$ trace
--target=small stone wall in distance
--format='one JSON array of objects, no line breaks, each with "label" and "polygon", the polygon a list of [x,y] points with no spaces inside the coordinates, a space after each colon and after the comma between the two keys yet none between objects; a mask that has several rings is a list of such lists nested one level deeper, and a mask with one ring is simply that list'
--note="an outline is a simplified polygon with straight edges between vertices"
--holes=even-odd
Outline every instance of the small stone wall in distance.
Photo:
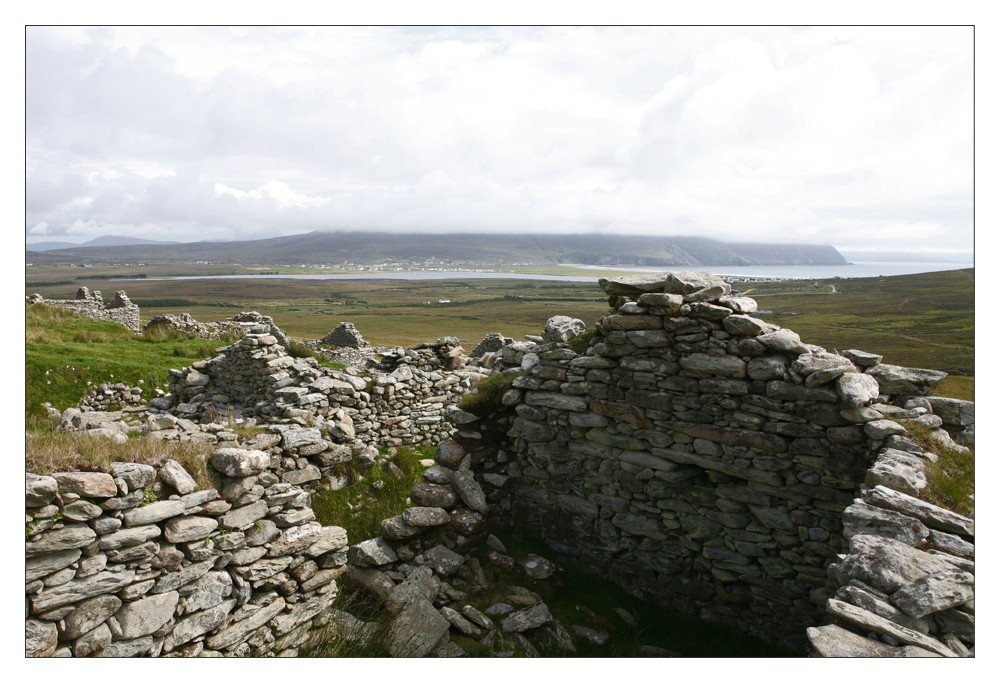
[{"label": "small stone wall in distance", "polygon": [[43,303],[48,305],[71,309],[78,315],[118,323],[133,331],[138,332],[141,328],[139,307],[131,302],[124,291],[116,291],[115,298],[105,306],[99,290],[90,291],[87,287],[80,287],[74,300],[47,300],[36,294],[28,299],[30,303]]}]

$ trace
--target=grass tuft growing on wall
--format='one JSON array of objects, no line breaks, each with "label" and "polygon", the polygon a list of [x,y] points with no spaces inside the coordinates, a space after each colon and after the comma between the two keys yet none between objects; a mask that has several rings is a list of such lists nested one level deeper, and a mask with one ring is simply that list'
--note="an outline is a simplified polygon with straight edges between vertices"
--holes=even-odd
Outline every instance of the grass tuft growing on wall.
[{"label": "grass tuft growing on wall", "polygon": [[591,330],[578,335],[569,340],[567,344],[573,351],[579,355],[584,353],[590,345],[596,334],[596,330]]},{"label": "grass tuft growing on wall", "polygon": [[926,451],[937,455],[937,462],[927,461],[924,472],[929,485],[920,493],[920,497],[934,504],[965,516],[972,516],[974,512],[975,451],[971,448],[966,452],[946,447],[932,437],[932,430],[911,421],[900,420],[909,432],[910,439]]},{"label": "grass tuft growing on wall", "polygon": [[310,347],[300,342],[289,339],[285,349],[286,353],[293,358],[312,358],[316,360],[321,367],[326,367],[334,369],[346,369],[345,365],[334,361],[330,361],[327,357],[315,351]]},{"label": "grass tuft growing on wall", "polygon": [[464,394],[456,404],[459,408],[480,417],[484,417],[502,408],[502,396],[512,387],[513,381],[522,373],[505,373],[491,375],[477,382],[468,393]]}]

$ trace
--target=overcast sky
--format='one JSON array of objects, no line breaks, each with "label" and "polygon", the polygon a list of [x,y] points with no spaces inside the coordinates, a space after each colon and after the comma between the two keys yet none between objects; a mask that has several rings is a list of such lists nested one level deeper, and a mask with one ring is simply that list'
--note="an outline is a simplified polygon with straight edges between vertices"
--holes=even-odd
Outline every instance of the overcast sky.
[{"label": "overcast sky", "polygon": [[725,240],[831,244],[840,249],[971,253],[973,245],[973,47],[970,27],[702,28],[31,28],[26,31],[26,241],[81,241],[109,233],[163,240],[250,239],[318,230],[603,232],[707,236]]}]

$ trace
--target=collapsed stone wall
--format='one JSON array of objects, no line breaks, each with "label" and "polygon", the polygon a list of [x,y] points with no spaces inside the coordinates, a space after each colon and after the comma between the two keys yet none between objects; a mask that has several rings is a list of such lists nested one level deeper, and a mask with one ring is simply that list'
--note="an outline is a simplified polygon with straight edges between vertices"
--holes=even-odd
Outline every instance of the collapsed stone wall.
[{"label": "collapsed stone wall", "polygon": [[[62,472],[47,476],[25,474],[26,533],[26,655],[34,657],[221,656],[295,655],[313,632],[339,617],[330,607],[338,592],[337,580],[346,571],[347,539],[344,529],[316,523],[307,491],[282,480],[279,457],[258,450],[223,448],[213,452],[208,465],[220,479],[220,489],[196,490],[195,480],[172,459],[159,467],[123,462],[112,463],[112,472]],[[158,492],[162,500],[148,502]]]},{"label": "collapsed stone wall", "polygon": [[116,323],[136,332],[140,331],[140,311],[138,306],[131,302],[124,291],[116,291],[115,298],[106,306],[99,290],[90,291],[87,287],[80,287],[74,300],[47,300],[37,293],[27,300],[31,303],[43,303],[47,305],[70,309],[78,315]]},{"label": "collapsed stone wall", "polygon": [[[880,357],[852,350],[837,354],[802,342],[796,334],[751,316],[757,305],[752,299],[729,296],[729,285],[704,273],[601,280],[612,307],[583,355],[556,341],[537,346],[502,402],[515,410],[509,424],[498,421],[507,438],[500,452],[483,454],[475,466],[485,476],[499,476],[505,484],[495,505],[498,516],[544,539],[553,549],[577,558],[582,566],[652,600],[796,649],[803,648],[806,628],[823,622],[827,598],[834,592],[826,567],[849,547],[843,533],[843,516],[881,448],[910,448],[899,424],[884,417],[902,408],[890,404],[897,396],[925,394],[945,373],[885,366]],[[924,405],[911,409],[917,416],[930,412]]]},{"label": "collapsed stone wall", "polygon": [[[342,439],[389,445],[435,444],[449,436],[452,427],[445,418],[446,407],[454,404],[477,381],[484,376],[479,370],[459,367],[447,372],[440,364],[415,362],[405,353],[395,357],[395,370],[369,379],[330,368],[321,367],[315,359],[289,357],[274,335],[249,333],[239,341],[216,350],[217,355],[180,370],[171,370],[169,396],[152,400],[152,405],[183,417],[215,419],[219,416],[253,416],[267,423],[290,422],[337,434]],[[445,345],[424,345],[418,348],[438,360],[440,348],[462,349],[449,343]]]},{"label": "collapsed stone wall", "polygon": [[288,340],[284,333],[273,321],[272,317],[263,315],[253,311],[245,311],[220,321],[199,322],[188,313],[155,315],[141,331],[146,334],[154,330],[172,330],[196,337],[213,340],[232,336],[241,337],[246,334],[266,334],[274,336],[280,344],[287,344]]}]

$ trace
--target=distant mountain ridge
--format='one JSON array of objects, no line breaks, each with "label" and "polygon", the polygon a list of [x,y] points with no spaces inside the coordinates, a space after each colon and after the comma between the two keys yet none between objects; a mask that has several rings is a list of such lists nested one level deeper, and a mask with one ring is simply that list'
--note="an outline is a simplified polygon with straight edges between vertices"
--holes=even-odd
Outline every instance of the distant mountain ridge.
[{"label": "distant mountain ridge", "polygon": [[35,252],[92,247],[126,246],[131,245],[159,245],[178,244],[177,242],[152,240],[122,236],[109,235],[98,237],[83,243],[59,242],[42,242],[31,244],[26,244],[26,250]]},{"label": "distant mountain ridge", "polygon": [[248,241],[181,243],[157,243],[150,241],[118,246],[85,246],[41,252],[28,250],[25,257],[32,262],[71,263],[75,262],[104,263],[142,261],[154,263],[205,261],[244,264],[305,265],[390,262],[411,263],[449,262],[553,265],[563,263],[608,266],[652,266],[841,265],[848,262],[833,246],[823,245],[744,243],[728,243],[704,237],[589,234],[380,233],[355,231],[351,232],[319,232]]}]

